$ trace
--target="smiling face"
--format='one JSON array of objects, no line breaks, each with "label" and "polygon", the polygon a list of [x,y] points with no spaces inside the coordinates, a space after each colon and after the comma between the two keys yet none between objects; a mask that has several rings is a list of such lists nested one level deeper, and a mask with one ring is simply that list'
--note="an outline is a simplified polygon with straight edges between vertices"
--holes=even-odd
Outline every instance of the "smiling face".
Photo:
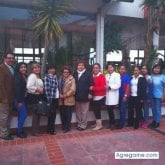
[{"label": "smiling face", "polygon": [[112,65],[108,65],[108,69],[107,69],[109,74],[112,74],[113,73],[115,69]]},{"label": "smiling face", "polygon": [[134,76],[137,77],[140,75],[140,69],[137,67],[135,67],[134,70]]},{"label": "smiling face", "polygon": [[143,66],[141,70],[142,75],[147,75],[148,73],[148,71],[147,66]]},{"label": "smiling face", "polygon": [[48,73],[54,75],[55,75],[56,71],[55,68],[50,68],[49,70],[48,68]]},{"label": "smiling face", "polygon": [[77,70],[81,72],[82,71],[86,68],[85,67],[84,63],[79,63],[77,67]]},{"label": "smiling face", "polygon": [[153,68],[153,73],[156,74],[160,74],[161,68],[160,66],[157,66]]},{"label": "smiling face", "polygon": [[96,75],[100,72],[100,69],[99,64],[98,66],[97,64],[93,66],[93,74]]},{"label": "smiling face", "polygon": [[32,73],[37,74],[35,75],[40,75],[41,71],[41,68],[39,64],[31,64],[33,65],[32,68]]},{"label": "smiling face", "polygon": [[22,75],[26,75],[27,71],[27,68],[25,64],[22,64],[19,69],[19,71]]},{"label": "smiling face", "polygon": [[14,55],[9,53],[9,55],[8,53],[4,60],[7,65],[13,66],[15,62],[15,58]]},{"label": "smiling face", "polygon": [[65,78],[69,77],[70,73],[69,70],[65,69],[63,71],[63,77]]},{"label": "smiling face", "polygon": [[119,71],[120,75],[124,75],[126,73],[126,69],[125,66],[120,66]]}]

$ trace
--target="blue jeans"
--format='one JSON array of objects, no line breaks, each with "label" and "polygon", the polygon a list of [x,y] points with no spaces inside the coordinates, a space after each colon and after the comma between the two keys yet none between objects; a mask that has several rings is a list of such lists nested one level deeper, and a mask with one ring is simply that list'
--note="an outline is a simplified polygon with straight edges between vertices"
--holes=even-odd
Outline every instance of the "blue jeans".
[{"label": "blue jeans", "polygon": [[119,108],[120,116],[119,123],[120,127],[124,127],[126,118],[126,109],[128,101],[123,101],[123,98],[120,98],[119,101]]},{"label": "blue jeans", "polygon": [[152,110],[153,118],[155,122],[160,123],[161,114],[161,110],[162,100],[161,98],[152,98]]},{"label": "blue jeans", "polygon": [[149,113],[150,103],[146,101],[145,101],[143,105],[143,116],[142,117],[143,121],[147,122],[149,118]]},{"label": "blue jeans", "polygon": [[23,128],[24,122],[27,116],[27,109],[25,101],[23,103],[22,107],[18,108],[18,102],[16,99],[14,102],[16,109],[17,107],[18,115],[18,133],[23,132]]}]

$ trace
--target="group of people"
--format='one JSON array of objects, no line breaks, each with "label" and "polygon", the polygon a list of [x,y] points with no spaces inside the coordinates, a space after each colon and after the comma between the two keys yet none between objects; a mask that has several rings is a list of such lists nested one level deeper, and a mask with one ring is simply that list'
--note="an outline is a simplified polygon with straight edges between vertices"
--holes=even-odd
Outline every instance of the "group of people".
[{"label": "group of people", "polygon": [[[71,69],[67,66],[63,67],[61,75],[58,79],[56,72],[56,68],[53,66],[48,66],[47,71],[43,79],[41,77],[41,66],[39,63],[35,62],[30,65],[30,74],[27,76],[27,64],[23,62],[18,63],[14,68],[15,59],[14,54],[9,52],[4,58],[4,62],[0,67],[0,138],[7,140],[12,140],[13,138],[10,132],[10,125],[11,111],[13,103],[18,112],[18,122],[17,135],[21,138],[26,138],[27,136],[23,128],[24,123],[27,116],[27,108],[32,112],[32,125],[31,132],[33,136],[37,136],[39,132],[40,116],[36,112],[37,105],[40,100],[45,100],[50,103],[51,114],[48,116],[47,133],[54,135],[56,133],[55,126],[55,122],[57,109],[59,109],[62,125],[62,129],[65,133],[71,130],[71,125],[72,113],[75,107],[77,122],[77,128],[80,132],[87,128],[88,116],[88,112],[90,107],[90,103],[92,103],[93,111],[97,122],[91,126],[94,131],[99,130],[103,128],[102,123],[101,110],[103,105],[105,105],[109,116],[109,122],[108,129],[121,129],[126,126],[126,111],[128,108],[128,121],[127,126],[135,127],[134,129],[150,127],[155,128],[159,127],[161,115],[161,104],[163,99],[164,93],[165,75],[162,74],[162,67],[158,64],[154,65],[152,69],[152,73],[150,76],[148,67],[144,65],[140,68],[139,66],[135,66],[133,70],[133,75],[129,76],[124,65],[119,65],[119,73],[115,71],[115,66],[112,64],[108,64],[107,69],[107,74],[103,74],[99,63],[95,63],[92,67],[92,72],[88,71],[87,70],[84,62],[80,61],[77,65],[77,70],[72,74]],[[149,108],[152,108],[153,119],[152,123],[148,124],[149,112]],[[118,122],[116,122],[114,110],[117,109],[120,117]]]}]

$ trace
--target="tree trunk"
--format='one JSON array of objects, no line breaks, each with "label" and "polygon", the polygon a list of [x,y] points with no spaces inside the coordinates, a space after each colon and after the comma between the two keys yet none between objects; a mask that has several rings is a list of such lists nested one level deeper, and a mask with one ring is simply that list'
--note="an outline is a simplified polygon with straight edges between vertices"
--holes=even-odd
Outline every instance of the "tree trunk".
[{"label": "tree trunk", "polygon": [[152,40],[153,36],[152,29],[153,21],[153,17],[152,19],[153,15],[152,17],[154,11],[152,10],[155,10],[151,7],[149,7],[149,11],[147,12],[149,12],[148,17],[147,30],[146,39],[146,43],[144,51],[144,62],[143,60],[144,64],[147,64],[149,59],[150,54],[151,54],[153,42],[153,38]]},{"label": "tree trunk", "polygon": [[42,58],[42,62],[41,66],[42,64],[41,71],[41,77],[43,78],[45,74],[47,61],[48,57],[49,45],[49,41],[46,33],[45,35],[45,40],[44,49],[44,53]]}]

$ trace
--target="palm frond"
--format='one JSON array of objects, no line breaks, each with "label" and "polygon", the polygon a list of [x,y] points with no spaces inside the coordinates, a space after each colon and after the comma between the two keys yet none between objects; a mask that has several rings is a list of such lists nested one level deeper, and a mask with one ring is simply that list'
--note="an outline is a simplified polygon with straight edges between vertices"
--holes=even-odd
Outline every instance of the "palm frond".
[{"label": "palm frond", "polygon": [[[66,19],[68,14],[67,12],[67,8],[69,5],[69,0],[37,0],[36,3],[38,4],[33,14],[34,17],[33,26],[34,31],[37,33],[37,36],[47,34],[49,39],[52,40],[56,37],[61,37],[63,33],[63,31],[59,23],[59,20],[64,19]],[[45,32],[49,31],[48,32],[48,33]]]}]

